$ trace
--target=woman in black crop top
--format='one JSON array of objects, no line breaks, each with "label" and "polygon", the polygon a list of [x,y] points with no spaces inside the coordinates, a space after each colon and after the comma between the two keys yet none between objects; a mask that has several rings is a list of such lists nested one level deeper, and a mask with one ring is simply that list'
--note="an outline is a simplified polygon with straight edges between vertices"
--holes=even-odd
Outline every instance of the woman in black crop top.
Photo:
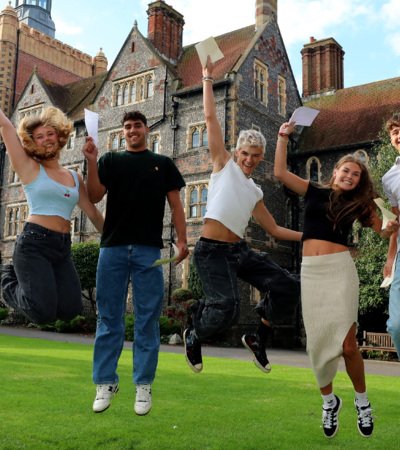
[{"label": "woman in black crop top", "polygon": [[333,393],[333,380],[336,374],[339,358],[343,356],[347,371],[355,390],[355,404],[358,430],[362,436],[369,437],[373,431],[373,420],[366,390],[363,358],[359,352],[356,337],[358,310],[359,280],[347,243],[354,221],[359,220],[363,226],[367,226],[386,237],[399,228],[397,222],[391,220],[385,230],[381,232],[382,222],[376,213],[376,209],[373,200],[375,196],[372,180],[365,165],[352,155],[348,155],[339,160],[335,166],[330,182],[325,186],[319,186],[297,176],[287,170],[287,145],[290,135],[294,129],[295,123],[284,123],[279,130],[275,156],[274,175],[286,186],[293,191],[305,197],[305,207],[301,277],[302,312],[307,338],[307,349],[323,400],[323,413],[322,418],[324,434],[328,438],[332,438],[338,430],[338,416],[343,401]]},{"label": "woman in black crop top", "polygon": [[0,109],[0,129],[12,168],[17,174],[26,192],[29,205],[29,214],[23,229],[17,238],[13,255],[13,265],[3,265],[1,272],[2,299],[9,306],[26,316],[29,321],[43,324],[53,322],[58,319],[70,320],[82,312],[82,299],[80,282],[71,257],[71,215],[76,204],[84,211],[97,229],[101,232],[104,220],[99,210],[90,202],[81,176],[74,173],[62,166],[59,160],[60,152],[66,143],[73,128],[72,122],[58,108],[48,107],[40,115],[26,117],[20,122],[18,132],[20,140],[11,122]]}]

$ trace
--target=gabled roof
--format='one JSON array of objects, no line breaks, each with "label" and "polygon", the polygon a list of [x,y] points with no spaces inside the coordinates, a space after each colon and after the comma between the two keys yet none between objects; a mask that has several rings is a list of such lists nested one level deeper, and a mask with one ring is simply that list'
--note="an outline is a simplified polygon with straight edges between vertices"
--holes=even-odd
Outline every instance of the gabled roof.
[{"label": "gabled roof", "polygon": [[[247,51],[252,40],[257,32],[254,24],[214,38],[225,57],[216,64],[214,76],[216,80],[223,78],[225,74],[231,71],[241,56]],[[202,72],[201,65],[195,47],[196,44],[192,44],[183,48],[183,54],[178,64],[177,72],[180,79],[182,88],[187,88],[201,84]]]},{"label": "gabled roof", "polygon": [[84,115],[84,108],[93,103],[94,98],[101,86],[103,81],[107,75],[107,71],[103,73],[62,86],[47,80],[42,80],[43,84],[52,100],[54,101],[54,105],[60,108],[68,115],[71,120],[76,120],[83,119]]},{"label": "gabled roof", "polygon": [[300,152],[334,149],[351,145],[361,145],[371,143],[377,140],[384,123],[393,113],[400,110],[400,77],[338,90],[334,93],[304,102],[304,105],[321,110],[319,114],[310,128],[304,129],[299,142]]}]

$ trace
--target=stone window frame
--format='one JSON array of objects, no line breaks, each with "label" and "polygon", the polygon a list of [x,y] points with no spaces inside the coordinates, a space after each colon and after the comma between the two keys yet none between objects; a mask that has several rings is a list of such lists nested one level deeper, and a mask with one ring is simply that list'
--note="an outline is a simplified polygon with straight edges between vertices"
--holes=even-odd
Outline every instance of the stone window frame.
[{"label": "stone window frame", "polygon": [[20,185],[21,183],[19,176],[10,164],[9,170],[8,183],[10,185]]},{"label": "stone window frame", "polygon": [[269,70],[267,65],[263,63],[259,60],[255,58],[254,61],[253,71],[254,73],[254,98],[261,102],[263,105],[268,106],[268,90]]},{"label": "stone window frame", "polygon": [[[312,156],[306,161],[306,173],[307,179],[311,180],[319,183],[321,180],[321,174],[322,176],[321,169],[321,163],[318,157]],[[317,176],[318,174],[317,180],[313,179],[311,179],[311,165],[314,163],[318,164],[317,165]]]},{"label": "stone window frame", "polygon": [[107,147],[109,151],[118,151],[123,150],[126,148],[125,141],[126,143],[125,138],[123,134],[123,130],[121,129],[117,129],[119,130],[114,130],[109,132],[107,142],[108,140]]},{"label": "stone window frame", "polygon": [[131,76],[127,78],[121,79],[113,82],[112,93],[112,106],[117,107],[136,104],[145,101],[154,96],[154,86],[155,78],[154,71],[149,71],[139,75]]},{"label": "stone window frame", "polygon": [[[191,182],[187,183],[185,190],[186,220],[198,220],[204,217],[208,194],[209,186],[209,180],[201,180],[199,181]],[[196,191],[196,200],[192,202],[192,193]],[[204,189],[206,189],[206,198],[203,200],[202,195]],[[196,208],[196,214],[192,214],[193,209],[191,208]]]},{"label": "stone window frame", "polygon": [[282,116],[286,117],[287,105],[287,97],[286,88],[287,84],[286,82],[286,78],[279,74],[278,79],[278,97],[277,95],[278,101],[278,113]]},{"label": "stone window frame", "polygon": [[[160,133],[156,132],[158,133],[150,133],[148,136],[148,146],[149,148],[153,153],[160,154],[161,145],[161,138]],[[156,150],[154,147],[156,144]]]},{"label": "stone window frame", "polygon": [[77,136],[76,130],[74,129],[70,134],[68,138],[67,145],[66,143],[65,149],[68,150],[73,150],[75,145],[76,136]]},{"label": "stone window frame", "polygon": [[39,104],[41,105],[30,106],[32,107],[22,109],[18,111],[18,121],[21,121],[23,118],[31,116],[39,116],[42,112],[44,108],[44,104]]},{"label": "stone window frame", "polygon": [[[194,123],[189,125],[187,140],[187,147],[190,151],[190,149],[197,149],[203,147],[208,147],[208,135],[206,126],[206,122],[200,122],[198,123]],[[198,134],[198,145],[194,142],[193,138],[195,134]]]},{"label": "stone window frame", "polygon": [[15,239],[18,234],[22,231],[24,224],[28,216],[29,212],[28,204],[25,202],[21,203],[17,203],[11,204],[6,206],[5,212],[4,227],[4,239]]}]

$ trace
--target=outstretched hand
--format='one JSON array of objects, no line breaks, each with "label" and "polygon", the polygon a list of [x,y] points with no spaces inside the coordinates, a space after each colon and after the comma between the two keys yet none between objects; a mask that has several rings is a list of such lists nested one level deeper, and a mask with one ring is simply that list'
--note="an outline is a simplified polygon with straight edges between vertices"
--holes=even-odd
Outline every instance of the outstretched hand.
[{"label": "outstretched hand", "polygon": [[284,134],[288,136],[294,131],[294,128],[296,124],[295,122],[286,122],[282,124],[279,130],[279,134]]}]

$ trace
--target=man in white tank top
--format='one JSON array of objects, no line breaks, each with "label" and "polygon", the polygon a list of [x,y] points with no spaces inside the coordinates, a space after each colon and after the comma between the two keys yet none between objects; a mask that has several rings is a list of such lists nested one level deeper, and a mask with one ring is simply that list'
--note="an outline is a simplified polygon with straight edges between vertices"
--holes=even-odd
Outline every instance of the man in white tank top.
[{"label": "man in white tank top", "polygon": [[213,171],[210,179],[206,211],[200,240],[197,242],[194,253],[194,261],[203,286],[205,296],[193,309],[192,326],[184,331],[185,350],[187,363],[194,372],[200,372],[203,367],[201,351],[201,342],[228,328],[237,322],[239,315],[239,303],[238,278],[248,282],[262,292],[266,292],[268,301],[263,301],[258,309],[263,320],[256,335],[244,335],[241,340],[253,355],[254,364],[267,374],[271,369],[265,350],[264,341],[267,326],[271,326],[278,320],[293,316],[299,301],[300,289],[298,277],[292,275],[272,261],[266,254],[251,250],[243,239],[249,219],[253,216],[258,223],[269,235],[282,240],[300,241],[302,233],[279,226],[264,204],[262,191],[250,177],[264,157],[265,139],[262,134],[254,130],[245,130],[240,133],[235,152],[236,162],[232,159],[231,154],[226,150],[222,130],[217,118],[213,89],[212,66],[209,60],[203,71],[203,103],[208,136],[208,142]]}]

